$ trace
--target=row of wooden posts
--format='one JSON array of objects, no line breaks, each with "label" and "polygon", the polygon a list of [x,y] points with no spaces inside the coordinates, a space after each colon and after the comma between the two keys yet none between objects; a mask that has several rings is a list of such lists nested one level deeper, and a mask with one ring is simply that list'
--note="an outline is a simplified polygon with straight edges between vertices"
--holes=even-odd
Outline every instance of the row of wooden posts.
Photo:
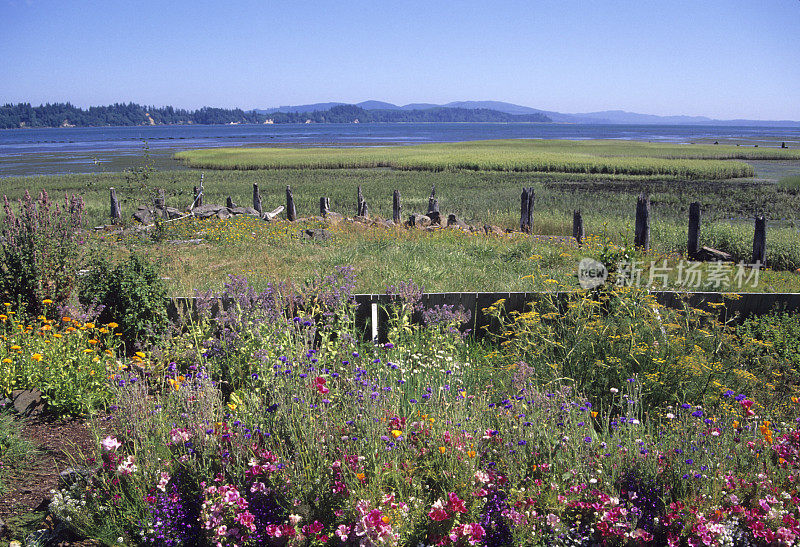
[{"label": "row of wooden posts", "polygon": [[[650,197],[642,193],[637,199],[635,217],[634,246],[647,251],[650,247]],[[700,235],[700,203],[692,202],[689,208],[689,216],[687,254],[690,259],[696,259],[701,256]],[[763,215],[756,215],[755,220],[752,259],[753,264],[766,264],[766,222]],[[520,231],[528,234],[532,233],[535,196],[533,187],[526,187],[522,189],[520,208]],[[441,224],[438,200],[434,186],[429,197],[427,215],[433,224]],[[573,236],[579,245],[583,242],[585,231],[581,211],[577,210],[573,212]],[[291,187],[286,185],[286,216],[288,221],[296,221],[297,214]],[[392,220],[396,224],[401,224],[401,196],[399,190],[393,190]],[[113,223],[117,223],[121,218],[121,209],[113,186],[110,190],[111,209],[110,214]],[[357,192],[356,215],[365,218],[369,215],[367,203],[359,185]],[[203,179],[202,174],[200,185],[193,188],[194,198],[190,210],[203,205]],[[261,197],[258,183],[253,183],[253,207],[259,214],[263,214]],[[320,197],[320,216],[326,217],[331,214],[329,197]],[[165,208],[165,198],[163,189],[159,191],[155,199],[155,208]],[[234,207],[232,199],[229,195],[226,205],[230,208]]]}]

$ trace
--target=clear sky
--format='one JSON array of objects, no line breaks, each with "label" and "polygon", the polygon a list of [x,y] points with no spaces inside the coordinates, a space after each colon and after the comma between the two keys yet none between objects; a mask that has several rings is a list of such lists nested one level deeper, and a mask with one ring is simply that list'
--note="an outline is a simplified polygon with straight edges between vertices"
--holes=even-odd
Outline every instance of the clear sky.
[{"label": "clear sky", "polygon": [[402,104],[413,102],[444,103],[457,100],[501,100],[547,110],[576,113],[613,109],[664,115],[704,115],[716,118],[785,119],[800,120],[800,0],[461,1],[457,0],[280,1],[194,0],[87,1],[77,0],[0,0],[0,102],[70,102],[82,107],[132,101],[148,105],[194,108],[205,106],[256,108],[327,101],[356,102],[372,99]]}]

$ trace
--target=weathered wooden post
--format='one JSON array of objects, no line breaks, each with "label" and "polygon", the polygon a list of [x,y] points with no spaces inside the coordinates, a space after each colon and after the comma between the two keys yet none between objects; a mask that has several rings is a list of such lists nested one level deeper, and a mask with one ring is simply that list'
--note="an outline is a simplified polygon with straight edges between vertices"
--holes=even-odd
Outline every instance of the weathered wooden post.
[{"label": "weathered wooden post", "polygon": [[364,200],[361,205],[361,212],[360,216],[366,219],[367,218],[369,217],[368,206],[366,200]]},{"label": "weathered wooden post", "polygon": [[260,214],[262,214],[262,202],[258,185],[257,183],[253,183],[253,208]]},{"label": "weathered wooden post", "polygon": [[155,193],[154,200],[154,216],[157,217],[167,218],[168,214],[167,216],[165,201],[165,192],[163,188],[158,188]]},{"label": "weathered wooden post", "polygon": [[165,209],[165,190],[162,188],[158,188],[155,195],[154,200],[154,205],[156,209]]},{"label": "weathered wooden post", "polygon": [[193,201],[192,205],[190,209],[197,207],[202,206],[203,202],[203,193],[204,173],[201,173],[200,183],[199,186],[193,186]]},{"label": "weathered wooden post", "polygon": [[699,245],[700,235],[700,206],[699,202],[691,202],[689,210],[689,219],[688,234],[687,253],[689,258],[693,260],[699,256],[700,244]]},{"label": "weathered wooden post", "polygon": [[441,217],[440,213],[438,200],[436,198],[436,192],[435,185],[433,184],[430,196],[428,202],[428,206],[427,215],[431,220],[431,224],[441,225]]},{"label": "weathered wooden post", "polygon": [[521,232],[530,234],[532,230],[534,201],[535,201],[534,189],[531,187],[527,188],[523,188],[521,199],[520,230]]},{"label": "weathered wooden post", "polygon": [[320,197],[320,216],[324,218],[327,217],[330,212],[330,206],[328,197]]},{"label": "weathered wooden post", "polygon": [[573,215],[573,237],[577,240],[578,245],[582,245],[582,240],[585,236],[585,234],[581,211],[579,210],[574,210]]},{"label": "weathered wooden post", "polygon": [[120,204],[116,195],[115,187],[110,187],[110,216],[112,224],[118,224],[121,219],[121,211]]},{"label": "weathered wooden post", "polygon": [[649,250],[650,238],[650,202],[649,197],[643,193],[637,198],[634,242],[634,246],[642,248],[646,251]]},{"label": "weathered wooden post", "polygon": [[286,204],[287,220],[291,221],[295,221],[297,216],[291,188],[287,184],[286,191]]},{"label": "weathered wooden post", "polygon": [[226,201],[226,207],[231,209],[235,207],[235,205],[233,201],[231,196],[227,196]]},{"label": "weathered wooden post", "polygon": [[359,185],[357,189],[357,207],[356,216],[365,216],[361,213],[363,213],[364,199],[361,186]]},{"label": "weathered wooden post", "polygon": [[401,208],[402,210],[401,201],[401,196],[399,190],[393,190],[393,222],[398,226],[401,222]]},{"label": "weathered wooden post", "polygon": [[755,227],[753,243],[753,251],[751,263],[764,266],[766,262],[766,221],[764,215],[757,215],[755,219]]}]

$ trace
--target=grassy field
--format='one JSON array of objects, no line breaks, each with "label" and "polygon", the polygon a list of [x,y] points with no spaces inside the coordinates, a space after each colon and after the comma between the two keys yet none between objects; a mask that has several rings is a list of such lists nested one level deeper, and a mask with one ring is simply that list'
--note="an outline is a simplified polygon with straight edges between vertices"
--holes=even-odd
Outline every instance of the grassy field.
[{"label": "grassy field", "polygon": [[591,140],[587,141],[541,140],[498,140],[388,147],[354,148],[219,148],[187,151],[176,154],[176,158],[193,168],[246,170],[255,169],[331,169],[388,167],[405,170],[444,171],[458,170],[595,174],[596,173],[679,177],[687,179],[724,179],[753,176],[753,170],[748,164],[730,160],[759,159],[769,160],[800,159],[800,151],[786,149],[707,145],[656,144],[628,141]]},{"label": "grassy field", "polygon": [[[574,282],[577,251],[557,237],[572,235],[572,212],[581,209],[587,233],[621,248],[631,247],[636,196],[643,191],[651,196],[651,254],[644,259],[677,261],[685,252],[688,204],[698,200],[702,210],[701,244],[730,252],[737,261],[750,261],[754,214],[763,213],[768,218],[767,261],[773,271],[764,276],[764,290],[799,290],[800,246],[797,230],[800,225],[800,195],[797,185],[777,182],[800,173],[800,160],[752,160],[761,179],[694,180],[674,175],[642,175],[453,170],[423,171],[385,168],[213,170],[204,173],[205,202],[224,204],[227,196],[240,205],[250,205],[253,183],[258,183],[266,211],[285,203],[285,187],[291,185],[300,218],[317,215],[320,196],[330,197],[331,209],[350,217],[355,214],[357,186],[361,186],[372,216],[391,218],[392,190],[401,191],[404,220],[412,212],[425,212],[431,188],[435,184],[442,214],[453,213],[471,225],[491,224],[505,229],[518,227],[520,190],[525,186],[535,187],[534,234],[556,238],[487,237],[446,232],[428,234],[400,231],[366,231],[355,227],[337,226],[332,242],[316,244],[299,240],[301,226],[248,220],[175,223],[170,226],[162,239],[205,239],[202,245],[174,245],[130,237],[115,246],[145,248],[148,255],[157,258],[174,294],[188,294],[194,289],[218,288],[229,274],[247,274],[260,283],[279,278],[301,281],[316,271],[326,271],[339,264],[352,264],[360,271],[359,291],[381,291],[387,284],[411,278],[432,291],[488,290],[526,290],[546,288],[545,279]],[[200,182],[200,170],[163,171],[138,169],[120,173],[4,178],[2,192],[13,201],[27,191],[47,190],[54,197],[76,192],[85,198],[87,225],[94,226],[108,223],[108,187],[115,187],[127,220],[140,204],[151,202],[154,188],[165,188],[168,205],[184,209],[192,202],[192,187]],[[783,150],[705,145],[692,147],[658,146],[642,143],[605,143],[607,153],[623,154],[639,147],[654,156],[675,157],[684,147],[701,157],[738,151],[745,155],[787,153]],[[581,149],[601,146],[597,143],[570,143]],[[535,265],[530,256],[545,256]]]},{"label": "grassy field", "polygon": [[[132,250],[144,253],[159,265],[172,295],[189,296],[193,290],[218,290],[231,274],[245,276],[254,287],[263,288],[270,282],[283,279],[301,285],[316,272],[331,272],[336,266],[345,265],[355,268],[358,293],[382,293],[388,286],[412,279],[428,292],[519,291],[544,291],[578,286],[576,274],[579,261],[584,257],[628,256],[645,264],[644,280],[649,279],[647,266],[653,261],[660,267],[665,259],[673,271],[668,284],[653,284],[655,290],[673,289],[748,292],[800,292],[800,274],[788,271],[763,271],[757,286],[714,285],[704,281],[695,287],[677,284],[676,268],[682,256],[671,252],[655,250],[647,254],[626,251],[598,236],[590,236],[580,249],[572,238],[538,236],[531,237],[518,233],[503,235],[470,234],[459,230],[445,229],[432,232],[391,228],[375,228],[345,221],[328,229],[332,239],[321,243],[302,238],[303,230],[324,227],[322,220],[265,223],[245,216],[226,220],[188,220],[172,223],[163,236],[175,240],[203,238],[203,243],[178,245],[168,242],[155,243],[147,239],[128,238],[122,241],[104,235],[104,242],[122,255]],[[704,266],[702,280],[708,280],[709,266]]]}]

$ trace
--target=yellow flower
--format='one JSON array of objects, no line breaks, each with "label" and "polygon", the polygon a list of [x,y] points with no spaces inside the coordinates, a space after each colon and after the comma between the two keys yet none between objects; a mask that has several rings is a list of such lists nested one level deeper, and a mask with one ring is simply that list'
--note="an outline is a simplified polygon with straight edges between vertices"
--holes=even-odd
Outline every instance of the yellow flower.
[{"label": "yellow flower", "polygon": [[109,329],[113,329],[118,327],[119,326],[117,323],[113,322],[109,323],[108,322],[107,326]]},{"label": "yellow flower", "polygon": [[43,304],[48,305],[53,303],[54,302],[50,299],[44,299],[42,302]]},{"label": "yellow flower", "polygon": [[13,345],[9,348],[12,350],[19,350],[22,348],[18,345]]},{"label": "yellow flower", "polygon": [[442,446],[441,446],[439,447],[438,447],[441,454],[444,454],[446,451],[446,447]]},{"label": "yellow flower", "polygon": [[476,453],[476,452],[472,450],[468,450],[467,453],[468,457],[471,458],[475,457]]},{"label": "yellow flower", "polygon": [[34,360],[38,362],[42,360],[43,358],[43,356],[42,355],[38,353],[35,353],[30,357]]},{"label": "yellow flower", "polygon": [[95,327],[94,323],[93,323],[88,322],[84,324],[85,328],[90,329],[96,328]]},{"label": "yellow flower", "polygon": [[142,352],[136,352],[135,355],[142,359],[143,359],[147,356]]},{"label": "yellow flower", "polygon": [[88,339],[88,343],[92,345],[98,344],[98,340],[94,339],[90,339],[89,341]]},{"label": "yellow flower", "polygon": [[7,319],[7,315],[3,314],[0,314],[0,320],[5,321]]},{"label": "yellow flower", "polygon": [[233,403],[228,403],[228,405],[227,406],[231,409],[229,410],[234,411],[237,407],[237,405]]},{"label": "yellow flower", "polygon": [[396,429],[391,431],[391,435],[395,438],[401,437],[400,436],[404,433],[400,430],[396,430]]},{"label": "yellow flower", "polygon": [[7,364],[12,362],[12,359],[8,358],[4,358],[2,361],[2,362]]}]

